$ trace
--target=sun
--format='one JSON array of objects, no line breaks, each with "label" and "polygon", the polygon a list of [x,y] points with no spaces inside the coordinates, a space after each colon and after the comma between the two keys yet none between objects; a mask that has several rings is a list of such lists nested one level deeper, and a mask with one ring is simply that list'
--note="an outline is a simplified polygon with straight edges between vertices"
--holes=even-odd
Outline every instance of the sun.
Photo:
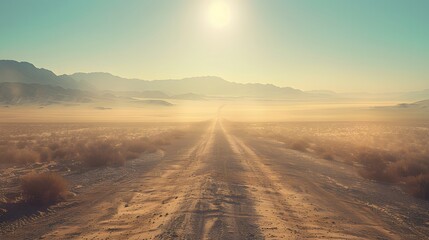
[{"label": "sun", "polygon": [[219,1],[213,1],[209,7],[208,17],[211,25],[217,28],[222,28],[226,27],[229,23],[231,18],[231,13],[230,8],[225,2]]}]

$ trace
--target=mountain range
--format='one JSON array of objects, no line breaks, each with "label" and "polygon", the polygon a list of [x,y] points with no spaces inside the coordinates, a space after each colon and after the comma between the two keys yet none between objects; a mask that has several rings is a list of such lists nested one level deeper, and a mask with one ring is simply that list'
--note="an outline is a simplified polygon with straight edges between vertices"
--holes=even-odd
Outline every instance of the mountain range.
[{"label": "mountain range", "polygon": [[[163,80],[151,80],[129,79],[116,76],[109,73],[76,73],[69,75],[57,75],[48,69],[38,68],[27,62],[19,62],[11,60],[0,60],[0,86],[0,101],[18,102],[33,101],[38,98],[46,101],[62,99],[74,101],[89,101],[93,99],[111,97],[145,98],[168,99],[203,100],[209,97],[242,97],[264,99],[321,100],[340,101],[345,99],[352,100],[391,100],[413,102],[429,99],[429,90],[409,92],[373,94],[367,93],[354,93],[342,94],[331,91],[303,91],[289,87],[279,87],[271,84],[249,83],[245,84],[226,81],[220,77],[210,76]],[[12,90],[16,95],[18,91],[20,95],[11,96]],[[17,89],[22,89],[20,93]]]},{"label": "mountain range", "polygon": [[[161,97],[176,95],[186,98],[195,99],[197,95],[203,95],[229,97],[258,97],[263,98],[268,96],[274,98],[290,98],[303,97],[311,95],[300,90],[287,87],[283,88],[275,86],[271,84],[245,84],[229,82],[221,78],[212,76],[187,78],[178,80],[154,80],[150,81],[146,80],[121,78],[108,73],[77,73],[70,75],[56,75],[51,71],[41,68],[37,68],[32,64],[25,62],[20,62],[9,60],[0,60],[0,82],[10,82],[30,84],[41,84],[61,87],[67,89],[72,89],[88,91],[109,91],[127,93],[136,92],[141,92],[152,93]],[[196,95],[190,97],[191,93]]]},{"label": "mountain range", "polygon": [[229,82],[221,78],[212,76],[187,78],[176,80],[153,80],[151,81],[135,79],[126,79],[115,76],[108,73],[76,73],[69,76],[72,78],[86,85],[90,85],[100,90],[111,90],[128,91],[132,90],[159,91],[175,95],[193,93],[212,96],[233,97],[259,97],[263,98],[268,96],[272,97],[289,98],[303,97],[309,94],[302,91],[288,87],[282,88],[269,84],[245,84]]},{"label": "mountain range", "polygon": [[46,105],[53,103],[62,102],[76,102],[85,103],[93,101],[94,97],[95,97],[93,93],[88,92],[80,90],[72,89],[66,89],[58,86],[52,85],[48,85],[33,83],[5,82],[0,83],[0,102],[8,104],[40,103]]}]

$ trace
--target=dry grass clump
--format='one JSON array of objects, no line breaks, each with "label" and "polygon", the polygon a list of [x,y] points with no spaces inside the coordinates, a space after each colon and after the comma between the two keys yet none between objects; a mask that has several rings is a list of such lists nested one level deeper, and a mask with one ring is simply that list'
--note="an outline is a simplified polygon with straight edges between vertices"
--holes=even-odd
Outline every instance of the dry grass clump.
[{"label": "dry grass clump", "polygon": [[76,149],[74,145],[72,144],[68,144],[70,145],[66,145],[60,146],[51,152],[51,156],[53,160],[60,162],[66,162],[71,161],[76,158]]},{"label": "dry grass clump", "polygon": [[40,157],[38,153],[32,150],[26,149],[19,149],[12,147],[10,148],[3,148],[3,150],[0,150],[1,151],[0,158],[0,163],[9,164],[25,164],[34,163],[39,161]]},{"label": "dry grass clump", "polygon": [[51,143],[47,146],[53,151],[54,151],[58,149],[59,149],[60,145],[59,144],[55,142],[56,143]]},{"label": "dry grass clump", "polygon": [[294,141],[290,146],[290,148],[295,150],[303,152],[307,151],[307,150],[310,146],[310,145],[307,141],[303,140],[296,140],[298,141]]},{"label": "dry grass clump", "polygon": [[361,154],[357,157],[356,161],[360,162],[363,166],[359,171],[362,176],[370,179],[400,185],[407,192],[417,197],[427,199],[429,200],[429,158],[424,155],[419,156],[403,154],[393,154],[379,150],[374,153],[374,149],[373,152],[366,152]]},{"label": "dry grass clump", "polygon": [[63,200],[63,196],[67,190],[67,182],[59,174],[46,172],[38,174],[34,173],[31,173],[22,177],[21,182],[21,187],[23,195],[24,200],[30,204],[39,205],[49,205],[57,202]]},{"label": "dry grass clump", "polygon": [[139,153],[137,154],[146,153],[151,153],[156,152],[157,148],[158,149],[156,145],[153,143],[147,138],[141,138],[137,139],[134,139],[126,141],[123,142],[122,145],[125,150],[132,153]]},{"label": "dry grass clump", "polygon": [[186,133],[182,130],[174,129],[175,130],[171,130],[169,133],[169,135],[173,138],[178,139],[184,136],[185,134]]},{"label": "dry grass clump", "polygon": [[409,193],[417,197],[425,199],[429,199],[429,174],[420,174],[420,175],[408,177],[405,179],[405,183],[406,189]]},{"label": "dry grass clump", "polygon": [[[358,171],[361,175],[369,179],[385,182],[394,182],[396,179],[396,175],[388,171],[388,166],[392,164],[396,161],[396,157],[389,153],[384,151],[379,150],[365,149],[361,149],[355,157],[355,161],[360,163],[363,167]],[[354,156],[349,156],[350,159]]]},{"label": "dry grass clump", "polygon": [[23,149],[29,145],[30,143],[27,141],[23,140],[21,141],[20,141],[16,143],[16,147],[19,149]]},{"label": "dry grass clump", "polygon": [[156,136],[150,139],[152,140],[149,141],[155,145],[162,146],[169,145],[171,142],[171,137],[167,135],[162,135],[160,136]]},{"label": "dry grass clump", "polygon": [[184,134],[184,132],[180,130],[175,129],[161,134],[159,134],[156,136],[151,137],[149,140],[152,144],[159,146],[161,146],[170,145],[173,140],[181,138]]},{"label": "dry grass clump", "polygon": [[52,152],[49,148],[45,147],[36,147],[32,150],[39,154],[39,158],[40,162],[48,162],[52,161]]},{"label": "dry grass clump", "polygon": [[88,166],[91,167],[116,166],[123,166],[125,163],[125,157],[121,154],[120,149],[111,142],[107,141],[97,141],[99,142],[94,142],[87,145],[80,153],[80,160]]},{"label": "dry grass clump", "polygon": [[125,152],[124,156],[125,160],[130,160],[139,158],[141,155],[141,153],[131,152]]},{"label": "dry grass clump", "polygon": [[130,139],[122,142],[121,144],[122,152],[124,153],[125,157],[127,160],[139,158],[143,153],[152,153],[156,152],[159,148],[159,146],[158,146],[147,138],[139,138],[135,139]]}]

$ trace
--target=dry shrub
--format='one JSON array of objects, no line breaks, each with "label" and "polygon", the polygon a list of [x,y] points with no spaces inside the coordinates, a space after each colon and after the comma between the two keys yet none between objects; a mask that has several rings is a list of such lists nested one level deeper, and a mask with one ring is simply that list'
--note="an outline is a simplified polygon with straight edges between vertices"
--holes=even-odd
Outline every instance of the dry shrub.
[{"label": "dry shrub", "polygon": [[387,170],[389,165],[394,161],[394,156],[388,153],[382,151],[378,151],[369,149],[362,149],[358,154],[357,161],[363,165],[363,168],[358,171],[364,177],[374,180],[385,182],[393,182],[396,180],[396,176]]},{"label": "dry shrub", "polygon": [[21,187],[23,194],[24,200],[29,203],[37,205],[49,205],[57,202],[63,200],[63,197],[62,197],[67,190],[67,182],[59,174],[46,172],[41,174],[31,173],[22,177],[21,182]]},{"label": "dry shrub", "polygon": [[140,153],[132,152],[126,152],[125,154],[125,158],[126,160],[130,160],[135,159],[140,157]]},{"label": "dry shrub", "polygon": [[125,159],[122,155],[118,148],[112,143],[108,141],[99,141],[89,144],[80,154],[80,160],[90,167],[101,167],[109,165],[114,166],[121,166],[125,164]]},{"label": "dry shrub", "polygon": [[293,142],[291,146],[291,149],[303,152],[307,151],[307,149],[308,149],[310,145],[307,141],[303,140],[298,140],[294,142]]},{"label": "dry shrub", "polygon": [[28,146],[30,144],[26,141],[20,141],[16,143],[16,147],[19,149],[22,149]]},{"label": "dry shrub", "polygon": [[413,195],[413,196],[429,200],[429,174],[425,174],[425,175],[422,174],[417,176],[409,177],[405,180],[405,185],[406,191]]},{"label": "dry shrub", "polygon": [[39,153],[40,157],[40,161],[44,162],[48,162],[52,160],[51,151],[50,153],[49,149],[41,149]]},{"label": "dry shrub", "polygon": [[331,147],[320,145],[315,144],[312,148],[313,152],[322,158],[326,160],[333,160],[336,158],[333,156],[337,155],[335,154],[335,150]]},{"label": "dry shrub", "polygon": [[52,153],[50,149],[46,147],[38,147],[33,150],[39,153],[39,160],[42,162],[48,162],[52,160]]},{"label": "dry shrub", "polygon": [[125,141],[123,142],[121,147],[126,159],[127,160],[135,159],[139,157],[143,153],[151,153],[156,152],[158,148],[153,144],[143,137],[142,139],[136,139]]},{"label": "dry shrub", "polygon": [[0,163],[13,164],[23,164],[34,163],[39,161],[39,154],[36,152],[31,150],[25,149],[9,148],[7,149],[3,149],[1,153],[0,154]]},{"label": "dry shrub", "polygon": [[54,151],[60,147],[61,146],[57,143],[51,143],[51,145],[50,143],[48,147],[53,151]]},{"label": "dry shrub", "polygon": [[53,151],[51,155],[52,159],[58,161],[67,161],[72,160],[76,157],[77,153],[76,149],[71,145],[67,145],[63,146],[60,146]]},{"label": "dry shrub", "polygon": [[[411,176],[417,176],[422,174],[429,173],[429,169],[428,168],[429,166],[425,166],[424,161],[412,160],[408,159],[410,160],[402,160],[398,161],[393,164],[391,164],[387,170],[388,172],[397,176],[400,178],[403,178]],[[429,165],[428,162],[426,165]]]},{"label": "dry shrub", "polygon": [[323,152],[321,155],[323,159],[328,160],[333,160],[335,159],[333,154],[329,152]]},{"label": "dry shrub", "polygon": [[405,191],[413,195],[413,196],[429,200],[429,162],[427,158],[421,157],[417,159],[413,158],[409,158],[405,160],[399,160],[395,161],[396,157],[382,152],[381,153],[373,154],[366,153],[363,158],[361,153],[361,163],[363,164],[363,168],[359,171],[361,175],[367,178],[379,181],[393,183],[399,183],[403,187]]},{"label": "dry shrub", "polygon": [[165,136],[157,136],[151,139],[151,142],[156,145],[168,145],[170,144],[170,140],[169,137],[164,135]]},{"label": "dry shrub", "polygon": [[149,146],[148,144],[147,150],[146,148],[145,153],[155,153],[158,149],[155,145],[151,144]]},{"label": "dry shrub", "polygon": [[170,133],[170,134],[173,138],[178,139],[184,136],[185,134],[185,132],[181,130],[175,129],[176,130],[172,130]]},{"label": "dry shrub", "polygon": [[137,139],[135,140],[130,140],[123,144],[124,148],[126,148],[127,151],[134,153],[142,153],[147,152],[152,153],[156,151],[157,150],[156,146],[155,146],[146,139]]}]

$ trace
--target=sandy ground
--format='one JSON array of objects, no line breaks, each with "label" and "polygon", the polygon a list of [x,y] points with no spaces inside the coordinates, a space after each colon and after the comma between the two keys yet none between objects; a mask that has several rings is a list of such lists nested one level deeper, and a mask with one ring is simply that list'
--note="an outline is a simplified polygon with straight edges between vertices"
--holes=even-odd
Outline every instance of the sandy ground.
[{"label": "sandy ground", "polygon": [[[429,239],[429,202],[410,197],[397,188],[380,184],[361,178],[351,166],[321,159],[288,149],[268,139],[249,139],[232,134],[221,119],[216,119],[206,127],[189,134],[178,142],[157,153],[132,161],[123,168],[101,173],[104,177],[89,186],[75,189],[77,196],[66,202],[50,208],[44,212],[1,224],[0,239],[216,239]],[[91,176],[78,175],[76,181],[94,177],[98,172],[88,172]]]}]

